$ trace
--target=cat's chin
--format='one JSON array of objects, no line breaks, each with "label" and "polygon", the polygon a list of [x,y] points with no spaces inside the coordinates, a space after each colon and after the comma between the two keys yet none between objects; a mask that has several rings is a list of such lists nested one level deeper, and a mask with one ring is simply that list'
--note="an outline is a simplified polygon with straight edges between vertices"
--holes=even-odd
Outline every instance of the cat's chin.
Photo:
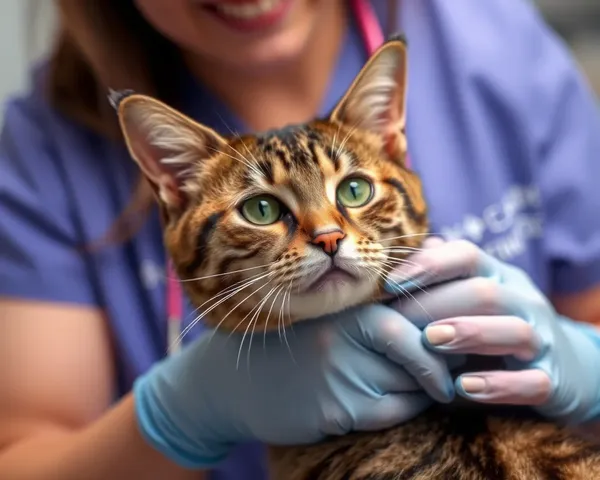
[{"label": "cat's chin", "polygon": [[360,280],[339,278],[335,277],[319,283],[304,291],[293,294],[289,305],[291,317],[298,321],[320,317],[326,315],[335,313],[371,300],[375,295],[379,287],[370,280]]}]

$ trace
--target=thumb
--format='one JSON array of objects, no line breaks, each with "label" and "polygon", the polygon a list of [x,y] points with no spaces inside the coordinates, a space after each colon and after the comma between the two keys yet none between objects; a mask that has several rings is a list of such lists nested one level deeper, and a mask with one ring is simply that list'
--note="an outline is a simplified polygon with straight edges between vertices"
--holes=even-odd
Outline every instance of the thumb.
[{"label": "thumb", "polygon": [[407,319],[399,313],[392,309],[381,305],[371,305],[355,311],[354,329],[348,325],[349,333],[354,339],[365,347],[383,355],[393,362],[405,369],[426,392],[436,400],[443,403],[451,401],[454,396],[454,385],[444,357],[427,349],[422,340],[421,331]]}]

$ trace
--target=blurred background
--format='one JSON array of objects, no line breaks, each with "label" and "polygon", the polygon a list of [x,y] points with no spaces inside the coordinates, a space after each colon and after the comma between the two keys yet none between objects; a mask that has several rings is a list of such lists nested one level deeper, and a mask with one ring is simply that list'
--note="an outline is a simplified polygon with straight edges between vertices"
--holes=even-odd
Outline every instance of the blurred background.
[{"label": "blurred background", "polygon": [[[2,70],[0,74],[0,107],[6,97],[26,87],[28,64],[46,53],[52,39],[56,20],[52,0],[0,0],[0,63]],[[567,41],[579,63],[587,75],[594,89],[600,94],[600,0],[530,0],[535,3],[552,27]],[[80,0],[84,1],[103,1],[101,0]]]}]

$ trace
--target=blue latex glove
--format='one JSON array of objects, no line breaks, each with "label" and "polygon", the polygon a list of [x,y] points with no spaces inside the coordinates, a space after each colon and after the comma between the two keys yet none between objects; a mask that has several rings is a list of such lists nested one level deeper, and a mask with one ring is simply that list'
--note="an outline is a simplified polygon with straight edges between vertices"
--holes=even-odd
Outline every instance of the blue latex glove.
[{"label": "blue latex glove", "polygon": [[208,333],[177,354],[156,365],[133,386],[140,431],[150,444],[181,465],[193,468],[210,466],[222,460],[236,443],[256,440],[270,444],[299,444],[316,442],[328,436],[355,431],[379,430],[410,419],[426,408],[434,400],[449,402],[454,394],[453,384],[443,357],[429,351],[421,342],[421,331],[394,310],[379,304],[350,310],[336,316],[297,324],[287,334],[287,344],[278,333],[254,335],[250,351],[247,337],[242,347],[242,336],[218,332]]},{"label": "blue latex glove", "polygon": [[[549,302],[522,270],[493,258],[471,243],[464,241],[442,242],[438,241],[428,243],[423,250],[411,256],[410,263],[392,273],[391,278],[405,287],[415,290],[414,297],[398,301],[394,305],[403,315],[424,329],[423,340],[432,350],[446,354],[474,354],[503,356],[508,370],[465,374],[456,379],[456,391],[462,396],[483,403],[518,404],[531,405],[548,417],[567,422],[575,423],[597,418],[600,414],[600,332],[592,327],[559,317]],[[417,290],[429,285],[427,293]]]}]

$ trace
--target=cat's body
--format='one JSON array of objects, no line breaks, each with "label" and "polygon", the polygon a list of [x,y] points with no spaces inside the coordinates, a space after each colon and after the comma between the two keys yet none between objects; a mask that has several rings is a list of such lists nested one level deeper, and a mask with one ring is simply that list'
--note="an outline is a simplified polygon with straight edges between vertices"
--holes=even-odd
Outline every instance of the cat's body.
[{"label": "cat's body", "polygon": [[[248,334],[270,330],[284,330],[292,323],[338,311],[359,304],[384,300],[385,275],[419,247],[428,231],[427,208],[418,176],[407,167],[405,131],[406,50],[403,40],[392,39],[373,56],[329,118],[260,135],[226,139],[155,100],[139,95],[115,96],[122,127],[131,152],[154,189],[165,223],[165,242],[176,269],[192,302],[203,312],[202,320],[210,326]],[[600,479],[600,446],[576,433],[543,421],[529,411],[449,405],[437,406],[412,421],[383,432],[348,435],[311,446],[272,448],[272,480],[406,480],[453,479],[461,480]]]},{"label": "cat's body", "polygon": [[505,480],[591,480],[600,478],[600,449],[597,443],[585,437],[582,433],[566,430],[540,420],[528,410],[467,406],[436,406],[406,424],[379,433],[353,434],[314,446],[271,449],[272,480]]}]

